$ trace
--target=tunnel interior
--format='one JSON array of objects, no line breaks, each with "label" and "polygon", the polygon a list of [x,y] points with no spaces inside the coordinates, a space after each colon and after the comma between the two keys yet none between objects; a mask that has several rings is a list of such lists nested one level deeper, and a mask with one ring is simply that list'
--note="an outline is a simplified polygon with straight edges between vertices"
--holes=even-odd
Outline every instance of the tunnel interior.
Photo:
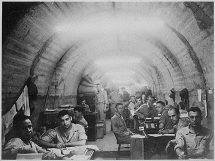
[{"label": "tunnel interior", "polygon": [[[213,2],[39,2],[35,3],[31,2],[3,2],[3,10],[2,79],[2,115],[8,112],[16,101],[24,87],[27,80],[31,77],[38,89],[38,98],[35,102],[36,109],[34,117],[41,111],[47,108],[53,109],[62,104],[71,104],[76,106],[77,102],[77,96],[81,94],[95,92],[95,81],[100,80],[105,89],[115,85],[131,87],[142,87],[146,86],[151,89],[154,95],[160,100],[164,100],[169,97],[170,91],[173,87],[176,92],[176,102],[180,102],[179,92],[185,88],[189,91],[189,106],[199,106],[203,112],[204,116],[204,124],[208,126],[213,125],[214,91],[214,28],[213,19],[214,15]],[[198,90],[201,90],[201,100],[198,100]]]}]

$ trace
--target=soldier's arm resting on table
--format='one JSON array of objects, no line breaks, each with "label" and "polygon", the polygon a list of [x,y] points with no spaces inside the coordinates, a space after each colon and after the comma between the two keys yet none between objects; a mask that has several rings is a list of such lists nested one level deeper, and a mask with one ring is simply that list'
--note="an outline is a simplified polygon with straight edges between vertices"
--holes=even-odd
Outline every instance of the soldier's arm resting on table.
[{"label": "soldier's arm resting on table", "polygon": [[38,145],[43,146],[41,147],[52,148],[57,148],[57,144],[47,142],[47,141],[42,140],[38,140]]},{"label": "soldier's arm resting on table", "polygon": [[50,148],[60,148],[61,146],[57,144],[51,143],[53,142],[55,137],[56,137],[56,131],[53,129],[51,129],[47,131],[41,136],[40,141],[39,139],[37,143],[39,143],[37,144],[43,147]]},{"label": "soldier's arm resting on table", "polygon": [[176,134],[176,139],[175,137],[176,143],[176,145],[174,149],[175,149],[176,155],[177,155],[179,159],[186,159],[187,157],[184,151],[185,143],[185,141],[183,135],[179,130]]}]

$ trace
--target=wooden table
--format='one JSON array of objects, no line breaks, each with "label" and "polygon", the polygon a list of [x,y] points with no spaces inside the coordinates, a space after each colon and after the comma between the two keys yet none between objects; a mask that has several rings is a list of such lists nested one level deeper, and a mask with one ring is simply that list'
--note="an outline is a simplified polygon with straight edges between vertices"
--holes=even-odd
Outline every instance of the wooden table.
[{"label": "wooden table", "polygon": [[138,160],[139,159],[150,159],[151,157],[152,156],[156,154],[158,155],[162,155],[162,157],[165,153],[165,148],[168,142],[169,141],[175,138],[175,135],[173,134],[147,134],[147,138],[144,137],[144,138],[138,140],[138,139],[131,141],[131,157],[130,159]]},{"label": "wooden table", "polygon": [[142,159],[140,160],[144,159],[144,147],[145,149],[144,145],[145,139],[146,137],[142,135],[138,134],[134,135],[132,135],[131,138],[130,153],[131,155],[130,159],[135,160]]}]

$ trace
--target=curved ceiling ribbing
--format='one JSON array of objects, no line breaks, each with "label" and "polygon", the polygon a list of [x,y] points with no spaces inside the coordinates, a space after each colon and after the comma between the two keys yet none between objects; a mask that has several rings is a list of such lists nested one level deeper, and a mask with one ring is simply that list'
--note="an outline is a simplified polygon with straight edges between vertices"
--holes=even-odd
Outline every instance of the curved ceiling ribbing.
[{"label": "curved ceiling ribbing", "polygon": [[[122,45],[118,44],[118,48],[124,48],[120,50],[120,52],[124,54],[129,53],[133,55],[138,55],[143,61],[148,57],[150,59],[158,57],[162,62],[160,63],[158,63],[155,65],[164,64],[167,66],[169,65],[170,70],[168,67],[159,68],[164,70],[162,71],[165,72],[166,70],[170,72],[171,71],[170,75],[176,73],[176,74],[180,73],[180,69],[178,69],[178,65],[177,62],[172,55],[160,42],[156,41],[155,40],[153,44],[153,45],[143,39],[143,40],[136,41],[138,40],[130,37],[128,45]],[[99,56],[102,57],[102,55],[103,54],[99,52],[100,50],[98,49],[106,49],[104,54],[103,55],[104,56],[108,54],[109,53],[114,53],[119,52],[119,51],[107,49],[109,47],[110,44],[106,43],[106,41],[99,39],[97,37],[97,41],[91,40],[92,43],[91,43],[87,45],[89,46],[84,48],[87,49],[91,51],[91,53],[95,52],[96,53],[94,56],[90,55],[91,57],[90,59],[95,60],[93,59]],[[86,63],[85,67],[86,69],[90,68]],[[179,87],[183,86],[183,81],[182,81],[182,85],[180,81]],[[128,41],[124,41],[120,40],[121,43],[128,42]],[[95,71],[99,69],[95,67],[94,69]],[[101,47],[100,42],[104,42],[103,43]],[[138,48],[138,46],[142,46],[142,48]],[[154,48],[155,51],[152,51],[152,48]],[[89,65],[93,64],[90,61]],[[106,46],[103,44],[109,44]],[[86,51],[82,51],[87,53],[89,53]],[[175,82],[173,81],[173,79],[171,83]],[[90,74],[88,73],[84,72],[87,74]],[[137,54],[135,53],[140,52]],[[158,45],[154,45],[154,44],[156,44]],[[174,87],[174,86],[175,85],[171,86]],[[167,59],[165,60],[162,59]],[[183,80],[184,78],[181,79]]]},{"label": "curved ceiling ribbing", "polygon": [[[43,3],[32,8],[18,24],[16,28],[11,32],[3,46],[3,77],[2,81],[3,85],[3,97],[7,97],[4,93],[8,93],[11,89],[11,84],[13,84],[13,80],[17,80],[17,84],[12,86],[14,93],[18,91],[27,78],[31,75],[38,75],[37,83],[40,95],[45,95],[51,82],[56,81],[66,83],[66,94],[76,94],[81,78],[88,74],[92,74],[96,72],[96,77],[102,77],[103,73],[96,70],[92,63],[94,58],[102,54],[123,53],[138,55],[142,60],[141,66],[134,70],[147,81],[153,81],[159,90],[164,91],[169,91],[170,85],[178,89],[186,87],[190,90],[193,86],[193,79],[198,84],[203,85],[202,77],[205,77],[201,64],[206,65],[205,62],[199,62],[198,58],[201,54],[202,48],[198,47],[204,39],[210,38],[214,39],[210,36],[213,31],[212,29],[204,30],[200,30],[196,22],[196,20],[191,10],[185,7],[184,3],[163,3],[119,2],[79,3],[67,2],[65,3]],[[119,39],[115,39],[111,42],[107,42],[107,39],[103,40],[96,33],[89,33],[83,29],[79,36],[78,27],[82,27],[77,25],[79,22],[85,24],[96,17],[96,24],[91,24],[87,26],[90,31],[99,25],[104,25],[110,29],[109,22],[101,17],[105,15],[110,20],[114,22],[119,21],[115,26],[111,26],[111,33],[113,30],[115,35],[119,35]],[[119,31],[119,25],[124,23],[141,25],[141,21],[144,21],[146,16],[153,16],[165,22],[161,32],[149,33],[146,31],[136,30],[130,25],[132,31],[126,32]],[[70,22],[71,27],[75,22],[76,26],[74,32],[76,35],[59,33],[59,25],[63,25],[65,21]],[[9,73],[8,70],[16,68],[13,73]],[[209,76],[206,76],[205,80],[209,80]],[[210,50],[205,54],[211,54]],[[199,52],[194,51],[200,48]],[[21,72],[25,68],[25,73]],[[104,30],[100,28],[100,32]],[[8,81],[11,77],[12,81]]]}]

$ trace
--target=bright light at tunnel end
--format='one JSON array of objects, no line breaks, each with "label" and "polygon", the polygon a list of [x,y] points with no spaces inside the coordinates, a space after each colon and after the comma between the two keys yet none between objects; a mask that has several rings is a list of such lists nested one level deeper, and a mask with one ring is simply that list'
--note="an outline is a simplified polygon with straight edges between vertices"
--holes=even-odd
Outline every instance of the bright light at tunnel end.
[{"label": "bright light at tunnel end", "polygon": [[126,75],[131,75],[136,73],[134,71],[126,70],[116,70],[118,71],[114,71],[105,73],[105,75],[109,76],[113,76]]},{"label": "bright light at tunnel end", "polygon": [[116,57],[112,57],[114,58],[100,59],[95,61],[95,64],[101,66],[105,66],[120,65],[129,64],[138,63],[140,62],[140,58],[134,57],[120,57],[122,58]]},{"label": "bright light at tunnel end", "polygon": [[133,82],[130,80],[113,80],[110,82],[118,84],[128,84]]},{"label": "bright light at tunnel end", "polygon": [[156,17],[150,16],[130,15],[123,13],[119,14],[115,15],[117,16],[110,16],[107,14],[96,15],[85,19],[81,19],[77,17],[73,18],[69,18],[65,20],[63,20],[57,24],[54,28],[57,33],[69,36],[69,35],[73,37],[80,37],[85,36],[107,34],[107,35],[115,33],[122,33],[135,32],[139,34],[143,32],[143,33],[147,33],[162,32],[162,29],[165,25],[164,21]]}]

